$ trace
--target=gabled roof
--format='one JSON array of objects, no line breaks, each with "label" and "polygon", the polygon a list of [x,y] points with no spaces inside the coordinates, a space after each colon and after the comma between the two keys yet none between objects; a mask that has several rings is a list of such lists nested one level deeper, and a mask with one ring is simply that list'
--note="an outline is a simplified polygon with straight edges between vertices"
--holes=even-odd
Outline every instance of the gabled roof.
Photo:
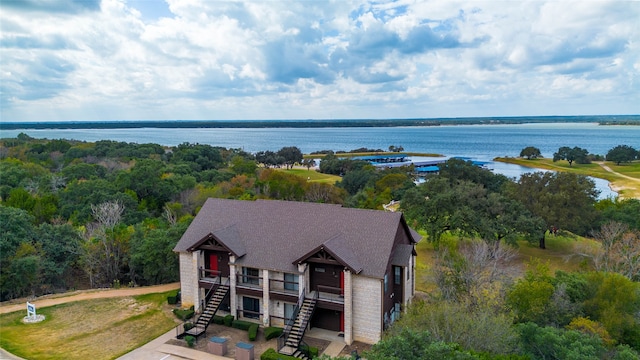
[{"label": "gabled roof", "polygon": [[199,241],[190,246],[186,251],[194,251],[207,241],[212,238],[219,243],[233,255],[238,258],[244,256],[246,252],[243,242],[240,238],[235,223],[225,228],[213,231]]},{"label": "gabled roof", "polygon": [[286,272],[294,272],[298,270],[294,264],[295,260],[309,256],[322,247],[345,266],[362,275],[378,278],[383,278],[393,252],[395,239],[398,231],[404,232],[409,241],[418,242],[419,236],[408,227],[401,213],[347,208],[337,205],[272,200],[244,201],[212,198],[207,200],[174,249],[178,252],[187,252],[197,248],[197,243],[212,234],[218,241],[239,257],[236,261],[236,265]]},{"label": "gabled roof", "polygon": [[359,262],[355,254],[348,246],[341,235],[336,235],[322,244],[296,260],[292,263],[295,265],[302,263],[309,259],[313,255],[321,251],[326,251],[342,265],[348,268],[352,272],[356,274],[360,273],[362,271],[362,267]]}]

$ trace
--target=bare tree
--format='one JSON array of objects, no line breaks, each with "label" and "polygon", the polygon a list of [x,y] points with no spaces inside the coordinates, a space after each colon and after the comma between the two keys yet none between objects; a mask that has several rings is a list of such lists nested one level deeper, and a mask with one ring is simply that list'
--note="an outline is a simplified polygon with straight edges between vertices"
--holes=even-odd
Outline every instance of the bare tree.
[{"label": "bare tree", "polygon": [[124,209],[124,205],[119,201],[109,201],[96,205],[91,205],[92,213],[97,222],[86,225],[85,241],[83,245],[83,254],[82,259],[85,266],[85,270],[89,276],[92,286],[103,286],[111,284],[114,280],[120,280],[125,259],[127,243],[128,239],[124,238],[116,230],[116,226],[120,222]]},{"label": "bare tree", "polygon": [[510,273],[511,261],[517,254],[511,247],[503,247],[495,248],[483,241],[471,241],[460,244],[458,250],[454,252],[448,249],[441,250],[438,254],[434,271],[436,282],[444,298],[451,300],[466,301],[473,306],[477,305],[490,287],[495,286]]},{"label": "bare tree", "polygon": [[124,212],[124,205],[119,201],[110,201],[96,205],[91,204],[92,214],[100,226],[107,229],[113,229],[117,223],[121,220],[122,213]]},{"label": "bare tree", "polygon": [[592,247],[584,246],[578,249],[578,254],[584,257],[592,259],[595,267],[598,271],[617,272],[630,279],[635,280],[640,279],[640,232],[636,230],[629,230],[628,226],[624,224],[612,221],[603,225],[600,230],[593,233],[594,239],[601,245],[598,247]]},{"label": "bare tree", "polygon": [[50,185],[52,192],[56,192],[60,189],[65,187],[66,185],[66,181],[64,177],[56,175],[52,175],[51,179],[50,180]]},{"label": "bare tree", "polygon": [[165,204],[163,214],[163,216],[171,225],[175,225],[177,222],[177,215],[175,211],[167,204]]}]

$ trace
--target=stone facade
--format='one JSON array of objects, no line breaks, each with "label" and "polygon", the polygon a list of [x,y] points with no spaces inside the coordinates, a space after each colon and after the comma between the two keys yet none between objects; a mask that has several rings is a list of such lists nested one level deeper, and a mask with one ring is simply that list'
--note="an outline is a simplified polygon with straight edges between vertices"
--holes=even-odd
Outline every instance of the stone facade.
[{"label": "stone facade", "polygon": [[193,305],[198,306],[199,302],[198,285],[198,252],[192,253],[180,253],[179,257],[181,288],[181,299],[183,307],[187,308]]},{"label": "stone facade", "polygon": [[351,275],[352,287],[352,304],[353,314],[352,318],[353,336],[353,340],[373,344],[380,340],[382,333],[382,292],[383,286],[380,279],[371,278],[357,275]]}]

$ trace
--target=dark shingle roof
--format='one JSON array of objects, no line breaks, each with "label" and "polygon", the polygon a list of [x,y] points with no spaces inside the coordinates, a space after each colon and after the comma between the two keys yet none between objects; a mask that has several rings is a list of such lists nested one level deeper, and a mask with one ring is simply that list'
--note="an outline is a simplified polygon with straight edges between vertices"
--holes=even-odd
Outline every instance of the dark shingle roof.
[{"label": "dark shingle roof", "polygon": [[383,278],[388,263],[393,251],[393,245],[396,233],[400,228],[408,232],[408,237],[415,242],[419,241],[415,233],[407,227],[401,213],[346,208],[336,205],[270,200],[243,201],[211,198],[207,200],[174,249],[178,252],[185,252],[205,238],[212,235],[234,252],[246,254],[235,261],[238,265],[286,272],[293,272],[297,270],[293,262],[317,248],[323,246],[355,270],[362,269],[361,275]]}]

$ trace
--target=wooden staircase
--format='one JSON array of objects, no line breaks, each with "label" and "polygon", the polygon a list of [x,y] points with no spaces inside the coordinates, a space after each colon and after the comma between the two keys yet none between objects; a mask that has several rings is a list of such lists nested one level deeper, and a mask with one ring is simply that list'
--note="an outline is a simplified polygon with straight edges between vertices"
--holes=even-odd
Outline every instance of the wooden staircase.
[{"label": "wooden staircase", "polygon": [[300,350],[301,343],[316,306],[318,292],[312,292],[309,297],[304,297],[297,307],[293,321],[288,324],[283,335],[283,346],[279,346],[278,352],[282,354],[291,355],[306,360],[310,358]]},{"label": "wooden staircase", "polygon": [[203,311],[197,319],[194,327],[186,331],[184,335],[191,335],[197,337],[205,333],[208,326],[211,322],[214,316],[220,307],[221,304],[228,295],[230,287],[228,284],[221,284],[216,286],[214,292],[210,297]]}]

